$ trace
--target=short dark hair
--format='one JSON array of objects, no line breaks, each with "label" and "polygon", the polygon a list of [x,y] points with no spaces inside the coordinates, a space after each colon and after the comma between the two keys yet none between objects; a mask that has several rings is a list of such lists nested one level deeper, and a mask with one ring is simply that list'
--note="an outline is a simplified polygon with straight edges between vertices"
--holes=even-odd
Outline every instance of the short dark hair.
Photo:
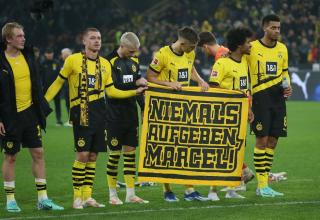
[{"label": "short dark hair", "polygon": [[82,36],[84,36],[88,34],[90,32],[100,32],[97,28],[93,27],[88,27],[90,28],[87,28],[83,31]]},{"label": "short dark hair", "polygon": [[229,49],[229,50],[233,52],[234,51],[238,48],[238,46],[242,45],[245,43],[246,39],[252,37],[253,33],[250,29],[243,27],[239,27],[241,28],[236,28],[229,31],[227,35],[227,46]]},{"label": "short dark hair", "polygon": [[214,34],[210,32],[201,32],[199,35],[199,39],[198,46],[202,47],[205,44],[211,44],[213,45],[217,43],[216,38]]},{"label": "short dark hair", "polygon": [[178,36],[179,38],[183,38],[187,40],[192,43],[197,43],[199,40],[198,34],[196,32],[193,28],[189,27],[184,27],[178,30]]},{"label": "short dark hair", "polygon": [[267,16],[263,17],[262,21],[262,25],[263,27],[266,23],[267,24],[272,21],[276,22],[280,22],[280,17],[274,14],[268,14],[270,15],[265,15]]}]

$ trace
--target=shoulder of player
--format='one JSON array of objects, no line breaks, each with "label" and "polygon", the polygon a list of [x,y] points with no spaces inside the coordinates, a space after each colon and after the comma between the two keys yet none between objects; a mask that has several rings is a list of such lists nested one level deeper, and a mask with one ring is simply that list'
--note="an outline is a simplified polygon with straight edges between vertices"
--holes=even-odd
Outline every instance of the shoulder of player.
[{"label": "shoulder of player", "polygon": [[287,50],[287,46],[283,43],[279,41],[277,41],[277,46],[280,50],[281,49]]}]

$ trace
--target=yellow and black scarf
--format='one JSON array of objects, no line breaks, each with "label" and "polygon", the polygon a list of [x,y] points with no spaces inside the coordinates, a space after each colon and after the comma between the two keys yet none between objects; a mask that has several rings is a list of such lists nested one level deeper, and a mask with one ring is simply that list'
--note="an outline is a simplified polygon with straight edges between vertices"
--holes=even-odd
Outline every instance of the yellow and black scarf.
[{"label": "yellow and black scarf", "polygon": [[[88,106],[89,100],[88,83],[88,79],[87,58],[85,54],[86,53],[82,53],[82,71],[79,84],[80,84],[79,94],[80,100],[80,125],[83,126],[89,126],[89,108]],[[94,89],[100,90],[102,84],[101,81],[101,68],[99,56],[98,55],[95,61],[96,62],[95,69],[95,88],[96,86],[98,87]]]}]

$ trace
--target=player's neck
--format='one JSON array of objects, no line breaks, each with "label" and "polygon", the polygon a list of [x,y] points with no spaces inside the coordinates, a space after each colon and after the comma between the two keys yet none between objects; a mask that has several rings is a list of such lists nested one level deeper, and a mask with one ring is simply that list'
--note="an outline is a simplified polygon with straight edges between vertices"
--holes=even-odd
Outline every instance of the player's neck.
[{"label": "player's neck", "polygon": [[98,52],[100,51],[94,51],[87,49],[85,49],[85,53],[87,58],[94,60],[97,59],[98,55]]},{"label": "player's neck", "polygon": [[216,44],[212,46],[212,54],[215,56],[216,55],[218,51],[221,46],[218,44]]},{"label": "player's neck", "polygon": [[177,41],[171,45],[171,47],[174,53],[179,54],[179,55],[183,54],[183,52],[181,48],[180,43],[181,42]]},{"label": "player's neck", "polygon": [[21,54],[19,53],[22,52],[18,49],[9,45],[7,45],[7,47],[5,51],[6,55],[8,55],[10,57],[16,57]]},{"label": "player's neck", "polygon": [[276,43],[276,41],[269,38],[265,36],[260,40],[264,43],[262,44],[264,44],[269,47],[273,47]]},{"label": "player's neck", "polygon": [[117,50],[117,54],[118,54],[120,58],[123,58],[123,54],[120,46]]},{"label": "player's neck", "polygon": [[240,51],[235,51],[230,53],[230,58],[238,62],[241,62],[241,59],[243,55]]}]

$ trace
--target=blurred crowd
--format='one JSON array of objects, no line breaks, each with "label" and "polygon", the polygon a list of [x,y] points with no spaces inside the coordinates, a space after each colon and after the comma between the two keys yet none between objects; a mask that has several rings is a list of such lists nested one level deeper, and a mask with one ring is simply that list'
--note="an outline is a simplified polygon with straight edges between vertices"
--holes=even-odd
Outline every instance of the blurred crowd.
[{"label": "blurred crowd", "polygon": [[[0,0],[1,5],[0,18],[0,24],[10,21],[15,20],[21,23],[25,26],[28,41],[39,48],[41,53],[40,59],[44,59],[42,55],[47,48],[51,48],[58,54],[62,48],[68,47],[76,51],[81,50],[81,31],[88,26],[94,26],[101,30],[103,38],[103,55],[109,53],[117,44],[122,33],[126,31],[134,31],[141,39],[141,50],[140,59],[141,63],[146,65],[150,62],[153,52],[162,46],[175,40],[177,29],[185,25],[190,25],[199,31],[212,31],[216,36],[220,44],[224,44],[226,32],[232,27],[244,25],[249,27],[257,33],[256,38],[262,35],[260,26],[261,19],[265,14],[275,13],[281,16],[282,20],[281,28],[282,40],[287,46],[289,53],[289,61],[291,66],[319,62],[319,37],[320,27],[318,18],[320,13],[319,1],[315,0],[310,1],[296,0],[239,0],[217,1],[201,0],[193,1],[189,0],[169,1],[165,0],[159,1],[146,1],[138,0],[133,3],[129,1],[108,1],[98,0],[92,1],[70,0],[57,0],[53,1],[45,0],[22,1],[16,0]],[[213,61],[199,54],[198,63],[205,67],[211,66]],[[136,7],[145,3],[146,7]]]}]

